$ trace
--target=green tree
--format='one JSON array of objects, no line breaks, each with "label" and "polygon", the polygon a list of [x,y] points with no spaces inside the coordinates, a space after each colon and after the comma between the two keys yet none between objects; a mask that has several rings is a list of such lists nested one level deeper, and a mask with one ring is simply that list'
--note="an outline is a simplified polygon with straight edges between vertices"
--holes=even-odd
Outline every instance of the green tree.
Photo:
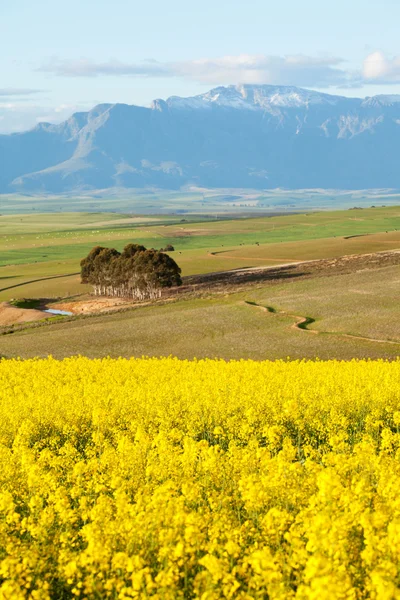
[{"label": "green tree", "polygon": [[92,249],[86,258],[81,261],[81,277],[82,283],[90,283],[93,287],[95,294],[112,296],[129,297],[141,300],[148,298],[160,297],[162,288],[182,285],[181,270],[175,261],[165,253],[136,244],[128,244],[120,254],[117,250],[98,246]]},{"label": "green tree", "polygon": [[90,279],[92,272],[94,268],[94,259],[106,248],[99,246],[95,246],[89,253],[85,258],[81,260],[80,264],[81,268],[81,283],[91,283]]},{"label": "green tree", "polygon": [[121,254],[122,258],[128,258],[132,257],[139,252],[141,252],[146,251],[146,250],[145,246],[137,244],[129,243],[131,244],[126,245],[123,250]]}]

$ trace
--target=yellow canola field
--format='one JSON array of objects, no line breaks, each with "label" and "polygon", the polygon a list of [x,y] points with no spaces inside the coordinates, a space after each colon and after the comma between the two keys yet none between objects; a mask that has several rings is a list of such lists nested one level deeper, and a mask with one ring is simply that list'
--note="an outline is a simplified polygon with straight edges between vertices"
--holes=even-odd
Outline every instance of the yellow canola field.
[{"label": "yellow canola field", "polygon": [[325,362],[180,361],[176,359],[90,360],[82,357],[62,360],[0,361],[0,599],[104,599],[151,598],[163,600],[201,598],[350,600],[368,598],[386,600],[400,598],[400,364],[381,361]]}]

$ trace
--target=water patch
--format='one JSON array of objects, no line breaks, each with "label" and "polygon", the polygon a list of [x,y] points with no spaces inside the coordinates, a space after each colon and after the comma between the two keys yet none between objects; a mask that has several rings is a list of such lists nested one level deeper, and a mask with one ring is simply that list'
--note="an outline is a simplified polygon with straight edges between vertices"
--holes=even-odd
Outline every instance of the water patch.
[{"label": "water patch", "polygon": [[45,309],[45,311],[43,312],[54,314],[52,315],[67,316],[71,316],[74,314],[71,312],[55,309]]}]

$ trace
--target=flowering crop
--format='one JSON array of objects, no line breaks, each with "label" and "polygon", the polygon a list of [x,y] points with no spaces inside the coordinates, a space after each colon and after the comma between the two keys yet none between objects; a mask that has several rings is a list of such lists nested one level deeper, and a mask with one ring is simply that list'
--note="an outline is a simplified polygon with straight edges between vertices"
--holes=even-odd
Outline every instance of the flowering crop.
[{"label": "flowering crop", "polygon": [[90,360],[82,357],[61,360],[0,361],[0,600],[93,598],[104,599],[150,598],[168,600],[183,598],[288,599],[400,599],[400,362],[377,361],[325,362],[180,361],[176,359]]}]

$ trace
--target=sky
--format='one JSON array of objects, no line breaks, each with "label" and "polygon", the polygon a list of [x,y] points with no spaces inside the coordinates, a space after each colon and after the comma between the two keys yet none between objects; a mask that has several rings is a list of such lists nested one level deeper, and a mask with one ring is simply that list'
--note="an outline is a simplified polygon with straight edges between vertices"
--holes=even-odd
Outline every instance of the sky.
[{"label": "sky", "polygon": [[0,0],[0,134],[33,128],[39,121],[60,122],[78,110],[88,110],[97,104],[118,102],[148,106],[153,99],[201,94],[219,85],[246,83],[299,86],[340,95],[362,97],[380,94],[400,94],[400,44],[398,30],[400,19],[400,2],[396,0],[367,1],[363,0],[336,0],[332,2],[317,0],[228,0],[147,0],[67,0]]}]

